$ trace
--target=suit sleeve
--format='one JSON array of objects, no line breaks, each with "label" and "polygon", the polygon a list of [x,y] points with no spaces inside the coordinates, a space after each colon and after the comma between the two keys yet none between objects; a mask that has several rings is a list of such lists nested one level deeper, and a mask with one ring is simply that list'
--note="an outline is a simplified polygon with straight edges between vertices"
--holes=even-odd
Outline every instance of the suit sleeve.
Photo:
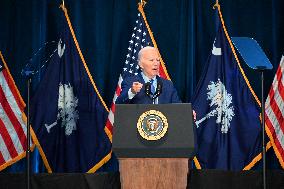
[{"label": "suit sleeve", "polygon": [[172,89],[171,99],[171,103],[182,103],[182,102],[179,97],[177,91],[172,82],[171,81],[170,85]]},{"label": "suit sleeve", "polygon": [[127,79],[123,80],[123,81],[121,85],[121,88],[122,90],[120,94],[117,98],[116,100],[116,104],[129,104],[131,100],[129,99],[128,94],[129,89],[132,87],[132,83],[134,82],[130,81],[132,80]]}]

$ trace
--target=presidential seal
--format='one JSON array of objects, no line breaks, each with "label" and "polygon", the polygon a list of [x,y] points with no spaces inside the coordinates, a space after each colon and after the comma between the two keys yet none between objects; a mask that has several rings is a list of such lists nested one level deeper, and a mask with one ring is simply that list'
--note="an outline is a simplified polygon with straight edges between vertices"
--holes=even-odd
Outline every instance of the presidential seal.
[{"label": "presidential seal", "polygon": [[141,137],[147,140],[158,140],[162,138],[166,133],[168,128],[168,123],[166,117],[159,111],[154,110],[150,110],[145,112],[139,117],[137,124],[137,128],[139,133]]}]

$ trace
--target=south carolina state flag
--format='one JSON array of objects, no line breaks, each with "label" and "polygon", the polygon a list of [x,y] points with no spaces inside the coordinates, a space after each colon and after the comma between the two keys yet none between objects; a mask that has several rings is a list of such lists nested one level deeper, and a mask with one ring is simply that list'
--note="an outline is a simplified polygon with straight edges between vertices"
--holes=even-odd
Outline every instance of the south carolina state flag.
[{"label": "south carolina state flag", "polygon": [[49,172],[94,172],[110,159],[111,155],[111,142],[105,130],[105,124],[108,113],[106,106],[100,95],[90,74],[72,28],[66,9],[63,5],[62,8],[61,24],[58,39],[58,46],[50,61],[44,76],[35,94],[33,95],[31,103],[31,123],[38,139],[37,144],[38,145],[45,164]]},{"label": "south carolina state flag", "polygon": [[219,21],[217,25],[217,32],[209,58],[204,70],[203,75],[199,82],[193,101],[193,107],[197,114],[196,128],[197,136],[197,158],[195,162],[200,168],[209,169],[237,170],[248,169],[256,162],[255,158],[261,151],[261,128],[259,107],[247,80],[237,60],[237,56],[233,54],[234,49],[225,28],[224,23],[219,12]]}]

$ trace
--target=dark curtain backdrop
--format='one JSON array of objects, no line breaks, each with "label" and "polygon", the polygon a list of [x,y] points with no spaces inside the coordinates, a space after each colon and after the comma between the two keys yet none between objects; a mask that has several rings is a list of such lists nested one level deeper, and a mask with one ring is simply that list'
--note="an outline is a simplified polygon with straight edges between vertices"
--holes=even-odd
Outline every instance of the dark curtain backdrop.
[{"label": "dark curtain backdrop", "polygon": [[[211,0],[148,0],[145,11],[149,23],[170,76],[174,83],[183,102],[189,102],[194,91],[212,46],[215,35],[215,12],[212,8],[215,2]],[[127,51],[128,43],[137,14],[137,0],[64,0],[82,51],[92,75],[106,103],[110,105],[112,100],[118,77],[122,69]],[[40,72],[33,76],[33,89],[35,89],[44,71],[41,67],[50,54],[49,49],[54,48],[56,44],[50,41],[58,41],[57,37],[60,11],[59,6],[62,0],[0,0],[0,49],[5,57],[11,72],[20,91],[25,100],[27,99],[26,80],[20,73],[27,63]],[[265,75],[265,95],[267,95],[284,49],[284,39],[281,34],[284,28],[284,14],[282,9],[284,5],[283,0],[228,0],[224,1],[220,0],[221,9],[230,36],[246,36],[255,38],[263,48],[274,67],[273,71],[268,71]],[[260,98],[260,80],[259,74],[242,64],[252,85]],[[34,171],[39,171],[42,164],[38,161],[33,161]],[[274,156],[269,159],[271,167],[277,167],[278,163]],[[17,171],[22,169],[21,165],[17,165]],[[37,153],[32,159],[38,159]],[[41,47],[46,47],[39,51]]]}]

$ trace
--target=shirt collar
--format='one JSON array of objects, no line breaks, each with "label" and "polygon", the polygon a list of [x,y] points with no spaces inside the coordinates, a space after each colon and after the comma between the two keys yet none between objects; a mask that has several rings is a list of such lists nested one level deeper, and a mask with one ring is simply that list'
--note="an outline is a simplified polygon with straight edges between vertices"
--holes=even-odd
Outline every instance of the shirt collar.
[{"label": "shirt collar", "polygon": [[[143,80],[146,82],[144,83],[150,82],[150,78],[148,78],[142,71],[141,74],[143,78]],[[152,78],[154,82],[157,80],[157,76],[153,77],[155,78]]]}]

